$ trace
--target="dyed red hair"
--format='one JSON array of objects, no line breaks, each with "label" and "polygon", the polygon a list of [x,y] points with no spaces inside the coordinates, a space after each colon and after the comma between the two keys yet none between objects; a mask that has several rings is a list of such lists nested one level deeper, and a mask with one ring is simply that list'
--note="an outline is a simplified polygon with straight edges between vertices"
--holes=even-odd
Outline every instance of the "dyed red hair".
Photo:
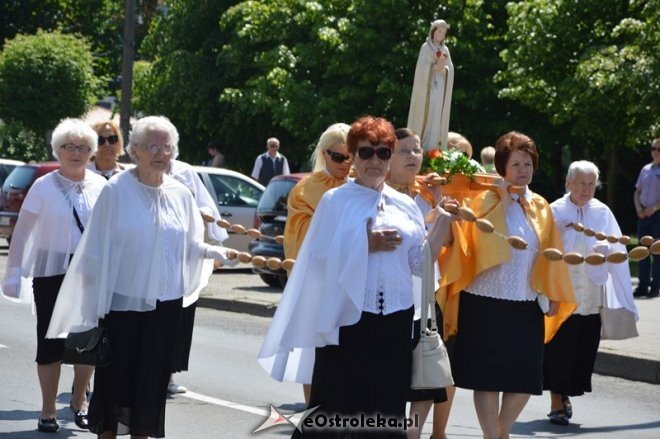
[{"label": "dyed red hair", "polygon": [[352,124],[348,133],[346,142],[349,153],[355,154],[357,150],[357,145],[360,140],[368,140],[371,145],[385,145],[393,151],[397,141],[395,133],[394,127],[390,122],[383,118],[379,117],[375,117],[367,115],[360,118]]}]

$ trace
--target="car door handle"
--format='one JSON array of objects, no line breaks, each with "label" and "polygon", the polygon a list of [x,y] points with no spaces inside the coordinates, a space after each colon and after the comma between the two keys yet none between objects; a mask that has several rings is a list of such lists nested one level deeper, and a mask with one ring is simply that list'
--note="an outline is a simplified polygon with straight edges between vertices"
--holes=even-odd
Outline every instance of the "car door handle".
[{"label": "car door handle", "polygon": [[223,217],[229,217],[233,216],[232,213],[228,212],[222,212],[221,215]]}]

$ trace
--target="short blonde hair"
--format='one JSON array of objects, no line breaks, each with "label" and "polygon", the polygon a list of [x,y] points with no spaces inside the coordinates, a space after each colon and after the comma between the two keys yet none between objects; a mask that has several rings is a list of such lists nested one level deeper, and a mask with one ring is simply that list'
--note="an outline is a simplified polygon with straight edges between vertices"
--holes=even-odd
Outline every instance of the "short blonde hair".
[{"label": "short blonde hair", "polygon": [[321,171],[326,169],[326,161],[323,152],[337,145],[346,145],[346,139],[350,126],[344,123],[335,123],[326,129],[322,134],[313,152],[310,160],[313,166],[313,172]]},{"label": "short blonde hair", "polygon": [[114,135],[118,136],[118,142],[115,146],[116,157],[118,157],[124,154],[124,144],[123,135],[120,129],[115,122],[110,120],[102,122],[98,122],[91,126],[96,131],[97,135],[101,135],[101,134],[106,128],[112,131]]},{"label": "short blonde hair", "polygon": [[447,149],[455,149],[460,151],[466,154],[468,158],[472,158],[473,153],[473,149],[471,144],[465,137],[460,134],[453,132],[449,132],[448,135],[447,145]]}]

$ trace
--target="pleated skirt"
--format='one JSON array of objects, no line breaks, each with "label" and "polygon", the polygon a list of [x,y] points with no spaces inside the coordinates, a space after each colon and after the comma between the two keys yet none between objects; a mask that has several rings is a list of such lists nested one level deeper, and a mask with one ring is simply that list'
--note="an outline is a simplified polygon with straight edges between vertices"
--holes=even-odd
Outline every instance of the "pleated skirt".
[{"label": "pleated skirt", "polygon": [[[414,309],[412,308],[384,316],[363,312],[359,321],[353,325],[340,328],[339,345],[317,348],[312,381],[312,390],[309,407],[321,406],[310,417],[317,419],[329,419],[338,415],[342,417],[379,416],[404,422],[406,402],[410,384],[412,353],[411,338]],[[367,437],[390,438],[405,438],[405,430],[401,427],[381,429],[367,428],[304,428],[302,436],[296,429],[293,438],[360,438]]]},{"label": "pleated skirt", "polygon": [[44,365],[61,361],[64,353],[64,339],[47,339],[45,336],[49,326],[56,301],[65,274],[46,277],[37,277],[33,278],[33,293],[37,323],[37,352],[35,360],[37,364]]},{"label": "pleated skirt", "polygon": [[181,315],[178,341],[175,348],[175,359],[173,373],[187,371],[189,367],[189,360],[191,349],[193,335],[195,315],[197,306],[197,301],[187,307],[183,308]]},{"label": "pleated skirt", "polygon": [[600,341],[601,327],[601,320],[599,314],[585,316],[574,314],[565,321],[551,341],[545,346],[544,365],[544,390],[549,390],[558,394],[572,396],[579,396],[592,391],[591,378]]},{"label": "pleated skirt", "polygon": [[155,310],[145,312],[123,311],[111,311],[99,324],[107,328],[112,352],[112,363],[106,367],[97,367],[95,372],[94,389],[88,412],[90,431],[97,434],[110,430],[117,435],[140,435],[159,438],[165,436],[165,410],[169,378],[175,362],[175,352],[182,309],[182,299],[163,302],[158,302]]},{"label": "pleated skirt", "polygon": [[536,301],[515,301],[498,299],[476,295],[463,291],[460,295],[458,326],[452,361],[452,373],[457,387],[481,391],[522,393],[542,395],[543,381],[544,324],[543,315]]}]

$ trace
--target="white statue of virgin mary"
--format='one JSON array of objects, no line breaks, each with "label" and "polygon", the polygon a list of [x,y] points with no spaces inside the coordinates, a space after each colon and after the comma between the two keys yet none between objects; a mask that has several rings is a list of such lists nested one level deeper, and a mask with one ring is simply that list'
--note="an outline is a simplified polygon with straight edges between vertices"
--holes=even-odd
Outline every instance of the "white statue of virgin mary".
[{"label": "white statue of virgin mary", "polygon": [[420,50],[416,66],[408,119],[407,127],[417,133],[420,137],[424,150],[447,149],[447,141],[454,71],[449,51],[444,43],[446,34],[450,26],[443,20],[434,20],[431,24],[428,36]]}]

